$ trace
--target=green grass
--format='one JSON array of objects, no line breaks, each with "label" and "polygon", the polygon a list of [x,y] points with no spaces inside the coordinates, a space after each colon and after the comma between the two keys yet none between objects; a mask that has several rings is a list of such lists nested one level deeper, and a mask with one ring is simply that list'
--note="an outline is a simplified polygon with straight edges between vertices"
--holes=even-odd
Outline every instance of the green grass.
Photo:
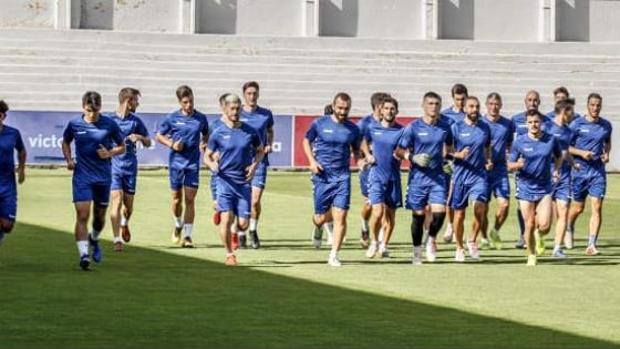
[{"label": "green grass", "polygon": [[[603,348],[620,347],[620,270],[620,216],[620,177],[611,175],[600,244],[603,255],[591,258],[584,255],[586,216],[579,221],[577,248],[569,252],[570,259],[560,262],[544,257],[537,268],[526,268],[523,250],[483,251],[483,262],[458,265],[452,263],[453,245],[441,245],[437,264],[412,267],[408,211],[398,212],[392,260],[367,260],[356,242],[359,234],[359,195],[356,183],[349,222],[349,239],[341,256],[345,264],[340,270],[326,267],[327,249],[317,251],[310,246],[311,188],[307,173],[271,173],[260,228],[264,249],[239,251],[240,268],[223,267],[224,251],[210,222],[211,204],[207,189],[208,177],[202,177],[194,236],[199,248],[187,251],[170,245],[172,222],[168,206],[167,178],[164,171],[141,172],[135,214],[132,220],[133,239],[124,252],[116,255],[106,241],[103,263],[87,274],[78,270],[76,249],[72,239],[73,213],[69,172],[61,170],[30,170],[26,184],[20,187],[18,226],[0,249],[0,288],[3,294],[0,309],[0,348],[45,348],[56,347],[101,348],[115,347],[196,348],[302,347],[307,348],[342,347],[379,348],[442,347],[475,348]],[[517,224],[512,214],[502,233],[505,240],[515,240]],[[108,224],[104,237],[112,239]]]}]

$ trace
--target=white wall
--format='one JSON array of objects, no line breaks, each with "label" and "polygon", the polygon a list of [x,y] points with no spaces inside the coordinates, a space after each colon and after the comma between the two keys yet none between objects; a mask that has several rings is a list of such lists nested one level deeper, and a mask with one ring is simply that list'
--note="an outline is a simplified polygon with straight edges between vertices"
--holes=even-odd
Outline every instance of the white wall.
[{"label": "white wall", "polygon": [[476,0],[474,8],[474,39],[478,40],[515,41],[535,41],[538,39],[539,23],[539,0]]},{"label": "white wall", "polygon": [[305,2],[298,0],[238,0],[237,5],[237,34],[248,35],[267,35],[290,36],[302,36],[304,32],[303,21],[302,17],[304,13]]},{"label": "white wall", "polygon": [[42,0],[20,1],[14,1],[2,0],[0,3],[0,27],[20,27],[43,28],[53,28],[55,21],[55,12],[54,8],[56,0]]},{"label": "white wall", "polygon": [[179,0],[116,0],[113,18],[113,26],[114,30],[134,31],[180,32],[180,10],[181,8]]},{"label": "white wall", "polygon": [[417,0],[361,0],[359,3],[357,37],[372,37],[376,38],[381,37],[400,38],[423,39],[422,16],[423,1]]},{"label": "white wall", "polygon": [[589,19],[590,23],[590,41],[620,41],[620,1],[616,0],[592,0],[590,3],[590,15]]}]

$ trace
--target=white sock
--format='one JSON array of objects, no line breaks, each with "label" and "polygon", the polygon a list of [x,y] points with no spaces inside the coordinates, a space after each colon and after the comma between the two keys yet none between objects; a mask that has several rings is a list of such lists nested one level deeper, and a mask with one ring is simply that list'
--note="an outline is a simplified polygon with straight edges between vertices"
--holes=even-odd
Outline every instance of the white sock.
[{"label": "white sock", "polygon": [[435,237],[429,235],[427,240],[427,244],[431,244],[436,241]]},{"label": "white sock", "polygon": [[128,224],[128,219],[123,216],[124,217],[121,217],[120,225],[123,226],[127,226]]},{"label": "white sock", "polygon": [[332,259],[338,258],[338,251],[333,249],[330,252],[329,258]]},{"label": "white sock", "polygon": [[89,250],[89,244],[87,240],[81,240],[76,242],[77,247],[80,257],[84,255],[88,255],[89,253],[88,248]]},{"label": "white sock", "polygon": [[561,246],[558,244],[557,243],[554,247],[553,251],[554,253],[560,250],[561,250]]},{"label": "white sock", "polygon": [[184,237],[188,237],[191,238],[192,236],[193,224],[184,224],[183,229],[184,233]]},{"label": "white sock", "polygon": [[119,243],[123,243],[123,241],[119,235],[118,237],[114,237],[113,242],[114,244]]},{"label": "white sock", "polygon": [[183,227],[183,221],[181,217],[174,217],[174,220],[176,228],[180,228]]},{"label": "white sock", "polygon": [[101,231],[98,231],[93,229],[89,234],[90,234],[93,240],[98,240],[99,237],[101,233]]},{"label": "white sock", "polygon": [[333,233],[333,222],[329,222],[324,225],[326,231],[328,235],[332,235]]},{"label": "white sock", "polygon": [[384,251],[388,249],[387,248],[386,243],[382,241],[379,246],[380,251]]},{"label": "white sock", "polygon": [[384,231],[382,227],[379,232],[378,238],[379,240],[377,241],[383,242],[384,240]]},{"label": "white sock", "polygon": [[238,235],[239,237],[247,235],[246,234],[246,232],[244,231],[240,231],[242,232],[238,232]]},{"label": "white sock", "polygon": [[252,231],[257,231],[258,219],[250,218],[249,226],[249,230]]},{"label": "white sock", "polygon": [[369,231],[369,225],[368,220],[361,219],[363,220],[361,220],[362,224],[362,230],[366,232],[367,231]]}]

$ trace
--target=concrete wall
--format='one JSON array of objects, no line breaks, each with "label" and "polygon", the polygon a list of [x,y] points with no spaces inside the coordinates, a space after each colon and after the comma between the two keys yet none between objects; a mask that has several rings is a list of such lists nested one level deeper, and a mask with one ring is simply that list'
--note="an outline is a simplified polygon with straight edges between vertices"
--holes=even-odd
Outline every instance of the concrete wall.
[{"label": "concrete wall", "polygon": [[2,0],[0,10],[0,27],[14,27],[18,28],[22,27],[39,28],[53,28],[55,21],[55,7],[56,0],[30,0],[24,1]]},{"label": "concrete wall", "polygon": [[320,0],[1,0],[0,27],[22,27],[67,29],[72,28],[129,31],[226,34],[274,36],[341,36],[345,37],[413,39],[456,39],[490,41],[567,41],[620,42],[620,0]]}]

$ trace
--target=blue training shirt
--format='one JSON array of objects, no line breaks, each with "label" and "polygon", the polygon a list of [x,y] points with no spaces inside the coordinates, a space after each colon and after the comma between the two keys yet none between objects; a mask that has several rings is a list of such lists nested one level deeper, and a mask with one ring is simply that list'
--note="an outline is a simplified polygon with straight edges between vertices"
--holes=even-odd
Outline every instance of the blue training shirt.
[{"label": "blue training shirt", "polygon": [[454,106],[450,106],[452,107],[447,108],[442,111],[441,112],[441,116],[450,120],[449,124],[453,124],[457,122],[462,121],[465,117],[465,113],[462,111],[456,111],[454,110]]},{"label": "blue training shirt", "polygon": [[500,116],[497,121],[493,121],[489,117],[485,116],[480,119],[489,127],[491,140],[490,144],[491,146],[491,157],[493,164],[493,172],[507,172],[507,167],[506,156],[509,149],[508,147],[512,144],[514,138],[515,128],[514,123],[506,117]]},{"label": "blue training shirt", "polygon": [[489,125],[480,120],[481,116],[474,125],[469,125],[465,120],[457,122],[452,125],[453,142],[455,150],[461,152],[464,148],[469,147],[469,155],[464,159],[454,159],[454,169],[453,178],[458,178],[465,181],[464,183],[468,184],[468,179],[473,179],[481,177],[486,178],[486,171],[485,166],[486,162],[485,153],[485,148],[490,145],[491,141]]},{"label": "blue training shirt", "polygon": [[[247,112],[242,109],[239,120],[247,124],[255,130],[259,136],[263,146],[267,145],[267,130],[273,127],[274,121],[272,112],[268,109],[258,106],[255,110],[251,112]],[[266,153],[263,159],[264,165],[269,165],[268,156]]]},{"label": "blue training shirt", "polygon": [[206,148],[214,152],[219,152],[219,160],[218,179],[228,180],[234,184],[243,184],[248,183],[245,178],[246,174],[246,168],[252,164],[254,156],[255,149],[262,144],[258,133],[250,126],[244,123],[237,127],[232,128],[222,122],[222,125],[212,132]]},{"label": "blue training shirt", "polygon": [[[554,136],[558,142],[561,150],[564,152],[568,152],[568,148],[569,148],[572,137],[572,132],[568,125],[558,125],[555,121],[551,121],[546,124],[545,128],[545,132],[550,134]],[[564,159],[561,166],[560,173],[560,179],[567,179],[570,175],[571,170],[571,166],[568,159]],[[550,168],[553,169],[553,166]]]},{"label": "blue training shirt", "polygon": [[95,123],[89,123],[84,120],[83,115],[70,121],[67,125],[63,133],[63,142],[68,143],[75,141],[75,148],[76,166],[74,170],[73,177],[75,181],[81,184],[105,184],[111,182],[111,159],[101,159],[97,152],[102,145],[109,150],[116,145],[120,145],[124,143],[123,135],[119,127],[114,120],[109,117],[101,114]]},{"label": "blue training shirt", "polygon": [[206,116],[195,109],[191,116],[185,116],[180,110],[176,110],[168,115],[159,127],[158,133],[170,137],[175,142],[179,140],[183,143],[183,150],[179,152],[170,149],[169,156],[169,167],[176,169],[198,169],[200,165],[200,144],[203,136],[208,135],[209,130]]},{"label": "blue training shirt", "polygon": [[385,127],[380,123],[372,123],[366,130],[364,137],[371,147],[375,162],[369,171],[372,178],[381,180],[383,182],[400,179],[400,161],[394,157],[394,152],[398,146],[404,130],[402,125],[396,123],[392,126]]},{"label": "blue training shirt", "polygon": [[[513,115],[511,119],[514,124],[517,136],[520,135],[527,134],[528,130],[527,131],[526,116],[526,111]],[[544,125],[553,119],[550,118],[540,113],[539,113],[541,117],[541,125],[544,131]]]},{"label": "blue training shirt", "polygon": [[415,155],[425,153],[430,156],[430,163],[428,167],[424,168],[420,167],[413,163],[411,163],[410,167],[413,173],[413,179],[421,180],[428,179],[433,179],[432,177],[439,175],[443,175],[444,146],[452,144],[453,140],[452,132],[449,124],[441,119],[437,120],[434,124],[427,124],[422,117],[412,122],[405,128],[400,142],[399,147],[403,149],[407,149]]},{"label": "blue training shirt", "polygon": [[550,168],[553,166],[553,158],[562,156],[560,144],[555,137],[551,134],[544,132],[540,139],[533,139],[527,134],[522,135],[517,137],[513,144],[509,159],[510,162],[515,162],[522,156],[525,161],[524,167],[518,171],[518,175],[519,185],[525,185],[530,192],[541,192],[546,193],[550,192],[552,184]]},{"label": "blue training shirt", "polygon": [[2,129],[0,131],[0,194],[16,194],[15,169],[15,151],[21,152],[24,148],[24,144],[20,133],[18,129],[6,125],[2,125]]},{"label": "blue training shirt", "polygon": [[117,115],[116,113],[110,116],[116,123],[119,127],[126,147],[126,153],[112,157],[112,170],[114,173],[129,174],[136,174],[138,162],[136,154],[136,144],[129,140],[128,136],[132,134],[138,134],[145,137],[149,137],[149,133],[143,121],[135,114],[130,112],[128,115],[123,118]]},{"label": "blue training shirt", "polygon": [[311,144],[315,158],[319,164],[323,167],[323,171],[317,175],[313,173],[313,180],[325,182],[329,182],[349,180],[350,176],[349,162],[351,157],[351,148],[358,152],[360,146],[361,138],[359,129],[355,124],[348,120],[341,123],[334,121],[333,116],[328,115],[315,119],[306,133],[305,137]]},{"label": "blue training shirt", "polygon": [[600,157],[603,153],[605,149],[605,145],[611,141],[612,127],[611,123],[600,116],[596,122],[589,121],[587,115],[572,121],[569,127],[572,132],[572,137],[569,145],[581,150],[585,150],[593,152],[594,156],[592,160],[588,161],[578,156],[574,156],[574,161],[581,166],[582,171],[588,167],[599,168],[605,165]]}]

